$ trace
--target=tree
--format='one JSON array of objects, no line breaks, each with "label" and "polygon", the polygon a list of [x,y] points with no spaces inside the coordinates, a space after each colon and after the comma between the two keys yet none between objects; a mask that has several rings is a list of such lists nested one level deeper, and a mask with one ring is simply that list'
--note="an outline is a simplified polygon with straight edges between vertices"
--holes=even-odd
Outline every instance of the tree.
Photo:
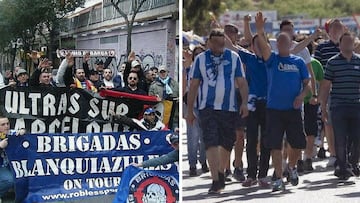
[{"label": "tree", "polygon": [[53,51],[56,47],[57,43],[56,39],[61,25],[61,22],[66,14],[74,10],[83,4],[86,0],[50,0],[46,1],[40,0],[2,0],[0,3],[0,15],[1,19],[0,28],[0,45],[4,47],[8,46],[10,42],[20,38],[22,42],[24,51],[29,52],[33,47],[36,34],[40,34],[44,39],[48,48],[48,55],[51,60],[54,54]]},{"label": "tree", "polygon": [[188,1],[183,1],[184,5],[183,13],[184,17],[183,26],[185,30],[194,30],[195,33],[202,35],[206,35],[208,34],[210,30],[210,26],[213,16],[218,17],[218,16],[224,9],[224,2],[217,0],[186,0]]},{"label": "tree", "polygon": [[124,18],[127,28],[127,47],[126,56],[130,55],[132,43],[131,37],[133,28],[133,25],[135,21],[136,16],[140,10],[142,6],[147,0],[132,0],[131,3],[131,10],[128,14],[118,6],[121,2],[125,2],[122,0],[111,0],[111,2],[114,7],[119,14]]}]

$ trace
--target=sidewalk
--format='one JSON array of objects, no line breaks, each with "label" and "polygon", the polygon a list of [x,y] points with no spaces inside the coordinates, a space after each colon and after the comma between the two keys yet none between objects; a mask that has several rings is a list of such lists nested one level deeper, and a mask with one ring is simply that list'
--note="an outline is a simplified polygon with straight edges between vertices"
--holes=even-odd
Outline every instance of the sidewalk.
[{"label": "sidewalk", "polygon": [[[275,202],[279,203],[283,202],[290,203],[303,203],[314,202],[319,203],[324,202],[328,203],[339,202],[360,202],[360,178],[355,177],[351,177],[348,181],[341,183],[338,180],[333,174],[333,168],[326,168],[327,159],[321,160],[317,159],[312,163],[315,170],[311,173],[300,175],[298,187],[287,183],[285,192],[277,192],[273,193],[270,189],[261,189],[256,185],[250,188],[242,187],[240,183],[233,179],[232,182],[227,182],[225,189],[220,195],[208,195],[207,192],[210,187],[211,183],[210,173],[201,174],[201,165],[197,164],[199,176],[193,177],[189,177],[189,167],[187,158],[186,133],[181,136],[182,140],[182,178],[183,202],[210,203],[217,203],[240,202],[244,201],[249,202]],[[244,152],[243,157],[244,167],[247,167],[246,155]],[[273,168],[271,167],[268,174],[269,176],[273,174]]]}]

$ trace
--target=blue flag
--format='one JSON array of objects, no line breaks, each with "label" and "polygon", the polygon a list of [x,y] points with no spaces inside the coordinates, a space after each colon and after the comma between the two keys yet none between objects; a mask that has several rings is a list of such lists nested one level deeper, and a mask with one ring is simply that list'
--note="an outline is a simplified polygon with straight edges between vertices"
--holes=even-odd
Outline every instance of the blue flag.
[{"label": "blue flag", "polygon": [[[115,194],[120,183],[122,175],[125,169],[129,164],[134,162],[139,163],[150,158],[154,158],[172,151],[171,145],[169,143],[169,131],[158,131],[156,132],[102,133],[64,134],[27,134],[23,136],[10,136],[8,146],[6,152],[9,159],[9,163],[13,171],[15,178],[16,197],[18,202],[43,202],[50,201],[69,200],[111,194]],[[177,172],[176,165],[170,165],[160,166],[152,169],[173,173]]]},{"label": "blue flag", "polygon": [[124,170],[122,178],[116,196],[113,202],[114,203],[172,203],[179,202],[179,175],[177,172],[173,173],[169,172],[163,172],[148,170],[141,169],[133,166],[129,166]]}]

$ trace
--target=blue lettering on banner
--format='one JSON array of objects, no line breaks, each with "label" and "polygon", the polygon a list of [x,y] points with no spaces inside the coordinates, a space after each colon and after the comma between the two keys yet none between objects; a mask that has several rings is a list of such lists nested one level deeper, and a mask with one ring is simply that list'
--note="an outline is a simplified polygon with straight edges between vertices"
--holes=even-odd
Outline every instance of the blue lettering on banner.
[{"label": "blue lettering on banner", "polygon": [[[9,136],[9,144],[6,150],[15,179],[17,201],[24,202],[41,202],[61,200],[68,200],[116,193],[118,187],[125,169],[130,163],[136,162],[136,163],[168,153],[172,150],[168,140],[169,131],[157,131],[155,132],[147,132],[125,133],[121,132],[115,133],[47,134],[27,134],[23,136]],[[162,171],[172,175],[177,174],[177,170],[175,164],[170,164],[148,169]],[[148,189],[161,187],[166,188],[165,181],[158,181],[157,185],[153,185]],[[174,181],[170,180],[167,182],[174,186]]]}]

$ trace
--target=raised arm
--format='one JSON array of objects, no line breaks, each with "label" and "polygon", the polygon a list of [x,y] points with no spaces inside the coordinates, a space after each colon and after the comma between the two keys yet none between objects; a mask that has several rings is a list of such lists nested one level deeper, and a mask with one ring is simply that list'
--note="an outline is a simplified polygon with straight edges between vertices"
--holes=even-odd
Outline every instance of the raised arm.
[{"label": "raised arm", "polygon": [[291,51],[291,54],[296,54],[303,50],[308,44],[315,40],[322,34],[322,30],[321,29],[317,29],[312,35],[309,36],[311,37],[306,38],[302,41],[297,44]]},{"label": "raised arm", "polygon": [[264,26],[266,21],[266,18],[264,18],[262,12],[258,12],[255,18],[257,32],[259,36],[258,39],[261,52],[264,60],[266,61],[270,58],[271,54],[271,48],[269,44],[267,42],[265,36]]},{"label": "raised arm", "polygon": [[253,37],[251,32],[250,25],[251,17],[250,15],[246,15],[245,17],[244,15],[244,37],[247,43],[250,44],[251,44],[252,40],[252,36]]}]

